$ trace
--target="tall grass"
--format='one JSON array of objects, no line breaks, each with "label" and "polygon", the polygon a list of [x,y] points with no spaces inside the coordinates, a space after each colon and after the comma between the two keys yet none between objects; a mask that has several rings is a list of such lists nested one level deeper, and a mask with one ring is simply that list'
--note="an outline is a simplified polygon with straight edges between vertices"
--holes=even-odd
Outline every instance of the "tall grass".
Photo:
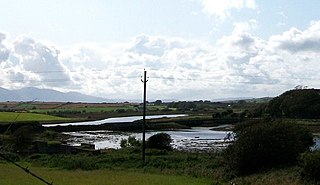
[{"label": "tall grass", "polygon": [[291,167],[289,168],[279,169],[275,169],[267,172],[265,173],[260,173],[249,175],[250,176],[239,177],[231,180],[230,183],[239,184],[245,184],[266,185],[303,185],[306,183],[302,181],[300,177],[299,170],[297,167]]},{"label": "tall grass", "polygon": [[[141,158],[141,151],[138,149],[123,149],[119,150],[108,150],[99,155],[84,154],[70,155],[56,155],[36,154],[22,160],[25,164],[23,166],[29,166],[32,171],[49,181],[53,181],[54,184],[65,185],[101,185],[126,184],[130,185],[159,184],[187,184],[196,185],[205,184],[210,185],[217,184],[252,184],[271,185],[275,184],[280,185],[287,185],[291,184],[296,185],[304,184],[300,176],[300,168],[296,166],[285,168],[278,168],[260,173],[256,173],[246,176],[231,178],[223,160],[221,153],[192,153],[173,151],[147,150],[146,162],[143,164]],[[2,164],[0,159],[0,185],[5,184],[7,185],[20,184],[26,185],[41,184],[24,172],[10,164],[2,162]]]},{"label": "tall grass", "polygon": [[[88,171],[78,170],[64,170],[52,169],[37,167],[31,167],[34,172],[44,178],[50,182],[52,181],[54,185],[186,185],[184,184],[193,185],[205,185],[210,184],[210,180],[203,178],[194,178],[190,177],[173,175],[153,174],[143,172],[125,171],[112,170],[108,169]],[[0,184],[7,185],[43,185],[44,183],[34,178],[20,169],[12,165],[8,164],[0,164]]]},{"label": "tall grass", "polygon": [[144,170],[168,174],[185,175],[196,177],[210,177],[213,172],[222,165],[221,157],[220,154],[212,153],[198,153],[176,152],[178,151],[171,152],[156,150],[146,150],[147,155],[145,165],[142,162],[140,149],[121,149],[123,150],[108,151],[100,155],[79,154],[77,155],[34,155],[29,157],[28,161],[32,163],[36,163],[42,166],[73,170],[77,169],[88,170],[93,170],[105,168],[110,169],[132,169],[140,171],[144,171]]}]

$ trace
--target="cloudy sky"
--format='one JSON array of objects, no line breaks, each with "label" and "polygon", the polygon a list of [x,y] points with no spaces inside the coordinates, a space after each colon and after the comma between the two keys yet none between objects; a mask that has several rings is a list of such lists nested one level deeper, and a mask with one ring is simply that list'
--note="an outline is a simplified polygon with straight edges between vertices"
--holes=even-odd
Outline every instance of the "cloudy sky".
[{"label": "cloudy sky", "polygon": [[118,0],[27,0],[0,0],[0,87],[11,89],[26,87],[50,88],[62,91],[74,91],[110,99],[141,99],[142,93],[141,76],[145,68],[148,73],[148,99],[208,100],[235,97],[253,97],[276,96],[298,85],[303,85],[313,88],[320,88],[320,0],[279,0],[275,1],[263,0]]}]

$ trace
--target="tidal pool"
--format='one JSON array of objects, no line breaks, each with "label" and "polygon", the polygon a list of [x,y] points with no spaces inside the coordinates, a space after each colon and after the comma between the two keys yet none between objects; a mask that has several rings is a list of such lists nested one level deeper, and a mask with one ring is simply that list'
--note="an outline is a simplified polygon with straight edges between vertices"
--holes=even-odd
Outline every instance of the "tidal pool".
[{"label": "tidal pool", "polygon": [[314,139],[314,143],[315,143],[313,147],[312,146],[311,150],[319,150],[320,148],[320,136],[318,135],[319,136],[315,136]]},{"label": "tidal pool", "polygon": [[[228,134],[232,136],[232,132],[228,131],[215,131],[210,129],[218,127],[195,127],[190,129],[184,129],[172,131],[152,131],[146,132],[146,139],[155,134],[162,132],[167,133],[171,136],[172,140],[172,144],[173,148],[180,150],[193,151],[200,151],[219,150],[225,148],[231,141],[232,143],[232,138],[228,140]],[[121,132],[109,131],[90,131],[68,132],[64,132],[64,134],[68,135],[69,139],[67,140],[67,144],[75,146],[79,146],[82,143],[87,143],[94,144],[96,150],[103,149],[109,149],[107,148],[117,149],[121,148],[120,143],[122,139],[128,139],[129,136],[133,136],[137,139],[141,140],[142,136],[142,133]],[[315,145],[311,147],[311,150],[320,150],[320,136],[314,136]]]},{"label": "tidal pool", "polygon": [[[197,150],[215,150],[225,148],[228,144],[227,135],[231,132],[223,131],[213,131],[211,127],[195,127],[190,129],[184,129],[173,131],[152,131],[146,132],[146,139],[155,134],[162,132],[166,133],[170,135],[172,139],[172,144],[173,148],[180,150],[190,150],[188,151]],[[120,143],[122,139],[126,139],[130,136],[133,136],[137,139],[141,140],[142,136],[142,133],[119,132],[109,131],[81,131],[79,132],[66,132],[63,134],[69,135],[68,144],[76,146],[82,143],[90,143],[95,145],[95,149],[105,149],[110,148],[117,149],[121,148]]]}]

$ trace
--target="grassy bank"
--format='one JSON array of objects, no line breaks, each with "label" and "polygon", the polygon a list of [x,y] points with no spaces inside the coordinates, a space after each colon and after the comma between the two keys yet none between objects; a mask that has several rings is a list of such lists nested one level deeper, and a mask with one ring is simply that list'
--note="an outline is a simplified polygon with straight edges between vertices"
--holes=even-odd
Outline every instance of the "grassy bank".
[{"label": "grassy bank", "polygon": [[[233,178],[233,179],[228,178],[228,172],[223,166],[223,162],[219,153],[203,153],[167,152],[152,150],[147,150],[147,159],[145,165],[142,165],[140,151],[130,150],[110,150],[96,156],[86,154],[70,155],[34,155],[27,159],[18,162],[26,167],[27,166],[36,174],[57,185],[122,185],[178,185],[182,184],[195,185],[211,185],[215,184],[219,185],[236,184],[287,185],[303,185],[304,183],[301,179],[299,173],[299,168],[294,166],[286,168],[274,169],[270,171],[258,173],[246,176]],[[0,160],[0,184],[13,185],[19,184],[28,185],[39,185],[44,184],[13,165]]]},{"label": "grassy bank", "polygon": [[272,170],[268,172],[262,173],[253,174],[248,176],[240,177],[230,180],[229,184],[246,185],[252,184],[257,185],[305,185],[306,183],[302,181],[300,177],[299,170],[297,167],[290,167],[292,168],[276,169]]},{"label": "grassy bank", "polygon": [[[210,184],[210,180],[203,178],[195,178],[183,176],[174,175],[154,174],[142,172],[112,170],[108,169],[94,170],[90,171],[78,170],[64,170],[54,169],[39,167],[32,167],[32,171],[56,185],[124,185],[182,185],[186,184],[191,185],[205,185]],[[36,179],[30,175],[26,173],[20,169],[10,164],[6,163],[0,163],[0,184],[13,185],[21,184],[26,185],[43,185],[44,183]]]},{"label": "grassy bank", "polygon": [[65,118],[41,114],[32,113],[16,112],[0,112],[0,124],[3,123],[11,122],[28,121],[66,121],[71,119]]}]

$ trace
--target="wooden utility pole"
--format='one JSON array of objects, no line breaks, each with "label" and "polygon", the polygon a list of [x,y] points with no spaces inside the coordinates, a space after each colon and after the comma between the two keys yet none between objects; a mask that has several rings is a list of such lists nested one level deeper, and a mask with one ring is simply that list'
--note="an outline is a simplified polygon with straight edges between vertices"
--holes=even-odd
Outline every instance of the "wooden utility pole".
[{"label": "wooden utility pole", "polygon": [[146,86],[147,80],[148,82],[146,75],[147,77],[147,72],[148,71],[144,70],[144,76],[142,81],[142,79],[140,80],[144,83],[144,87],[143,104],[143,116],[142,133],[142,159],[144,163],[145,161],[145,147],[146,149],[145,142],[145,138],[146,116]]}]

